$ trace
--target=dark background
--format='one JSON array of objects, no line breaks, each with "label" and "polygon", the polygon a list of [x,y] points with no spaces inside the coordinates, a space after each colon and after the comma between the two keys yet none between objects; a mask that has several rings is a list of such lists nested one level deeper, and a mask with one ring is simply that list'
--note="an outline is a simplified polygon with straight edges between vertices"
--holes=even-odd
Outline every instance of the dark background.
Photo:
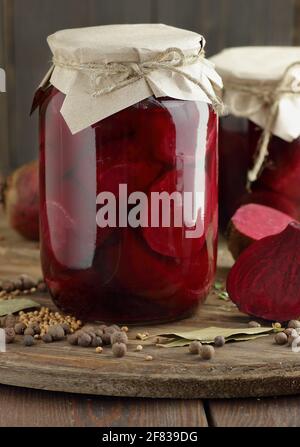
[{"label": "dark background", "polygon": [[0,94],[0,173],[6,173],[23,163],[36,157],[38,145],[37,133],[38,129],[37,116],[30,118],[29,113],[33,93],[49,66],[51,56],[46,41],[48,35],[60,29],[72,27],[117,23],[160,22],[200,32],[207,38],[207,55],[211,55],[228,46],[259,45],[300,45],[300,0],[0,0],[0,66],[6,70],[7,78],[7,94]]}]

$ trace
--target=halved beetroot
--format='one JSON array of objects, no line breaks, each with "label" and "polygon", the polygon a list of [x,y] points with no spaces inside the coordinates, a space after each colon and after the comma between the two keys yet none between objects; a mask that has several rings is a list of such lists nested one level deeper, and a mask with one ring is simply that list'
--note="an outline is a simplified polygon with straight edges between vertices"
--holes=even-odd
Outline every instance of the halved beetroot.
[{"label": "halved beetroot", "polygon": [[[186,232],[189,231],[191,232],[196,230],[196,226],[190,227],[183,225],[179,227],[174,226],[174,217],[176,213],[183,216],[183,211],[182,202],[175,206],[173,201],[171,201],[170,214],[170,226],[162,226],[162,212],[168,211],[167,208],[163,209],[160,205],[159,227],[151,226],[151,193],[167,193],[171,194],[177,191],[181,193],[184,191],[183,179],[176,170],[172,170],[163,175],[158,181],[153,184],[148,193],[149,205],[149,226],[142,229],[143,235],[151,249],[160,254],[171,257],[180,258],[189,257],[200,251],[205,240],[204,231],[204,224],[199,211],[197,221],[198,229],[196,238],[188,238]],[[202,216],[204,212],[203,206],[201,210]]]},{"label": "halved beetroot", "polygon": [[243,312],[256,317],[280,322],[299,318],[300,314],[300,227],[299,223],[291,222],[284,231],[278,234],[266,237],[250,245],[241,255],[229,273],[227,280],[227,290],[232,301],[237,304],[238,308]]},{"label": "halved beetroot", "polygon": [[234,258],[237,259],[243,250],[256,241],[268,236],[280,233],[282,231],[286,228],[288,224],[294,220],[293,218],[273,208],[257,204],[248,204],[239,208],[234,215],[231,220],[228,231],[228,246]]},{"label": "halved beetroot", "polygon": [[292,217],[296,220],[300,220],[300,207],[297,202],[294,201],[281,194],[261,188],[257,188],[253,192],[245,194],[240,201],[240,205],[251,203],[256,203],[260,204],[265,205],[278,210]]},{"label": "halved beetroot", "polygon": [[123,233],[121,244],[119,248],[119,258],[116,264],[116,277],[122,289],[137,295],[148,297],[155,299],[172,296],[182,285],[182,279],[180,266],[175,261],[165,259],[150,250],[142,238],[139,237],[138,232],[127,228]]}]

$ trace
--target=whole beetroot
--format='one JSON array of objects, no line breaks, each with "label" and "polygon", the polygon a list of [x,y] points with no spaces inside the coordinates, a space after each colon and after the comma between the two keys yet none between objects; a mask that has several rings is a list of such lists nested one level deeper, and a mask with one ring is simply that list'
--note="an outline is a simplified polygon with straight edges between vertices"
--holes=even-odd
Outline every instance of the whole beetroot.
[{"label": "whole beetroot", "polygon": [[4,207],[7,215],[10,226],[18,232],[24,237],[31,240],[39,240],[39,199],[38,176],[38,161],[33,161],[19,168],[8,177],[4,185],[3,196]]}]

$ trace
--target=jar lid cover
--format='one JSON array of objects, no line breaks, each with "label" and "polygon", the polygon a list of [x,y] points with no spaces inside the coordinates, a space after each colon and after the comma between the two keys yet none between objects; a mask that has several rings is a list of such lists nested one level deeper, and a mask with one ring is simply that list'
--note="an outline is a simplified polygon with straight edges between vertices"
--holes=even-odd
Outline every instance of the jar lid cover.
[{"label": "jar lid cover", "polygon": [[300,47],[240,47],[226,49],[209,59],[214,63],[224,82],[223,99],[228,112],[236,116],[246,117],[267,131],[287,141],[292,141],[300,136]]},{"label": "jar lid cover", "polygon": [[53,54],[53,67],[46,76],[40,86],[50,83],[66,95],[61,112],[73,134],[125,108],[153,95],[157,97],[169,96],[177,99],[203,101],[212,104],[216,110],[222,105],[215,92],[215,87],[222,87],[222,82],[212,63],[205,58],[204,53],[205,39],[197,33],[160,24],[137,24],[133,25],[109,25],[60,31],[48,37],[48,42]]}]

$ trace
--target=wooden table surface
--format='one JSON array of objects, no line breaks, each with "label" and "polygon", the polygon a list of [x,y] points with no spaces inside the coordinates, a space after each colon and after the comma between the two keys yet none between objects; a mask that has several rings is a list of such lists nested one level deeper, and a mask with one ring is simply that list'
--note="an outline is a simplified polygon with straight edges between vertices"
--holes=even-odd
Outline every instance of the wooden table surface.
[{"label": "wooden table surface", "polygon": [[[62,393],[50,392],[0,385],[0,427],[128,427],[239,427],[262,426],[296,427],[300,426],[300,396],[257,399],[187,400],[165,399],[125,398],[114,398]],[[11,249],[6,244],[5,239],[6,227],[0,212],[0,233],[4,238],[0,245],[0,252],[2,256],[7,254],[7,263],[0,268],[5,270],[7,278],[13,277],[14,266],[9,261]],[[18,250],[23,243],[21,237],[14,235],[14,250]],[[31,273],[30,264],[26,273]],[[27,248],[30,252],[30,243]]]}]

